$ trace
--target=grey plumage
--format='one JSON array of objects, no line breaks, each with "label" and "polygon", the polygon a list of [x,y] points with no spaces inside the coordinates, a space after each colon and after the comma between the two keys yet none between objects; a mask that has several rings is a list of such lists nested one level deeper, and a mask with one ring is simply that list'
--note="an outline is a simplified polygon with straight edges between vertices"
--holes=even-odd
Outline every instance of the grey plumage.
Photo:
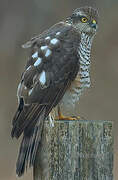
[{"label": "grey plumage", "polygon": [[45,110],[44,108],[36,124],[34,129],[30,130],[33,132],[30,132],[30,137],[28,134],[24,134],[21,144],[20,148],[19,153],[18,159],[16,165],[16,173],[19,177],[20,176],[24,173],[25,169],[25,168],[30,167],[34,164],[35,157],[36,155],[37,149],[41,139],[41,135],[43,126],[43,122],[45,117]]},{"label": "grey plumage", "polygon": [[[79,93],[84,86],[86,87],[90,85],[89,73],[87,74],[89,70],[90,56],[90,52],[92,40],[96,32],[97,24],[97,11],[89,7],[81,8],[75,10],[72,15],[65,20],[53,26],[49,29],[25,44],[23,47],[31,49],[31,53],[27,62],[27,64],[21,78],[17,93],[19,106],[13,119],[12,125],[13,125],[11,136],[18,138],[23,132],[23,137],[16,166],[16,172],[19,177],[25,172],[25,168],[33,166],[38,145],[40,143],[43,126],[43,122],[57,105],[66,104],[63,106],[63,110],[68,102],[69,97],[72,101],[69,106],[71,107],[71,103],[75,104],[76,99],[80,97]],[[86,18],[83,21],[87,19],[87,23],[82,22],[82,18]],[[92,23],[94,17],[94,23]]]}]

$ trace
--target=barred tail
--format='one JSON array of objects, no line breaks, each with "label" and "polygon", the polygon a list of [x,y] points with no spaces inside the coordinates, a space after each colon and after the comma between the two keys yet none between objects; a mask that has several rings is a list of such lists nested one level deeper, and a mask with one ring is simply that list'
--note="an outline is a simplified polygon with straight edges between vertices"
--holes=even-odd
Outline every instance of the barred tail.
[{"label": "barred tail", "polygon": [[43,111],[43,112],[40,116],[35,126],[35,128],[34,126],[31,133],[30,131],[30,135],[25,134],[25,130],[24,133],[24,135],[22,140],[19,152],[18,159],[16,165],[16,173],[19,177],[23,175],[26,168],[27,170],[27,167],[30,167],[34,165],[34,163],[38,147],[41,140],[41,136],[44,122],[45,111]]}]

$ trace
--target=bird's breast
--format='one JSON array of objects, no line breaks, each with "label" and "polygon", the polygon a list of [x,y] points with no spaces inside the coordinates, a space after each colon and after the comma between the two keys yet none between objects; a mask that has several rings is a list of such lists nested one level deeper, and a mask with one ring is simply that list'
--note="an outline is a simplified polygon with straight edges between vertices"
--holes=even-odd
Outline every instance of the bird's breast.
[{"label": "bird's breast", "polygon": [[77,53],[78,53],[80,68],[79,66],[79,71],[76,77],[73,82],[72,82],[70,86],[66,91],[62,99],[59,104],[60,107],[64,114],[66,112],[68,115],[70,112],[71,116],[73,114],[75,114],[75,106],[77,102],[78,102],[81,95],[85,88],[90,87],[90,57],[91,45],[92,41],[91,40],[87,35],[83,34],[82,35],[80,45],[78,48]]},{"label": "bird's breast", "polygon": [[[90,75],[89,77],[88,72],[84,71],[79,71],[75,79],[71,84],[69,88],[67,90],[65,94],[62,99],[61,103],[65,104],[66,103],[65,107],[66,106],[68,106],[66,105],[74,107],[76,102],[78,102],[81,95],[85,88],[90,87]],[[83,76],[84,73],[84,78]]]},{"label": "bird's breast", "polygon": [[78,48],[77,53],[78,53],[80,66],[79,71],[75,79],[71,84],[69,88],[68,88],[61,101],[60,104],[62,107],[62,109],[65,109],[66,112],[66,108],[69,111],[71,111],[76,108],[75,107],[76,102],[78,102],[81,95],[85,88],[90,87],[90,57],[91,45],[92,41],[91,40],[87,35],[83,34],[82,35],[80,45]]}]

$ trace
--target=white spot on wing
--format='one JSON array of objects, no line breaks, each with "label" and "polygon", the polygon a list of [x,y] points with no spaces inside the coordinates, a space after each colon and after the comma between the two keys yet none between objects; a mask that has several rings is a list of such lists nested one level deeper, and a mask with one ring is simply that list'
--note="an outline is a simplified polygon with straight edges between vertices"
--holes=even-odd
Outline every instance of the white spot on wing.
[{"label": "white spot on wing", "polygon": [[46,82],[46,75],[45,71],[42,71],[41,75],[40,73],[40,78],[39,79],[41,84],[44,85]]},{"label": "white spot on wing", "polygon": [[25,70],[29,70],[31,68],[31,64],[30,66]]},{"label": "white spot on wing", "polygon": [[53,117],[49,114],[50,127],[54,127],[54,121]]},{"label": "white spot on wing", "polygon": [[34,66],[39,66],[37,65],[41,64],[42,60],[43,59],[39,57],[35,63],[34,62]]},{"label": "white spot on wing", "polygon": [[62,32],[57,32],[56,35],[60,35],[61,33]]},{"label": "white spot on wing", "polygon": [[48,47],[49,46],[41,46],[41,50],[46,50]]},{"label": "white spot on wing", "polygon": [[37,58],[38,56],[38,52],[35,52],[32,56],[32,58]]},{"label": "white spot on wing", "polygon": [[44,39],[46,40],[50,40],[50,36],[49,36]]},{"label": "white spot on wing", "polygon": [[19,102],[19,98],[21,89],[21,81],[18,86],[17,91],[18,102]]},{"label": "white spot on wing", "polygon": [[30,96],[33,90],[33,89],[34,88],[30,89],[28,95],[29,93],[29,97]]},{"label": "white spot on wing", "polygon": [[45,54],[45,55],[47,58],[50,54],[51,56],[51,52],[52,53],[50,49],[47,49],[46,53]]},{"label": "white spot on wing", "polygon": [[54,45],[58,43],[59,41],[59,40],[55,38],[51,40],[50,43]]}]

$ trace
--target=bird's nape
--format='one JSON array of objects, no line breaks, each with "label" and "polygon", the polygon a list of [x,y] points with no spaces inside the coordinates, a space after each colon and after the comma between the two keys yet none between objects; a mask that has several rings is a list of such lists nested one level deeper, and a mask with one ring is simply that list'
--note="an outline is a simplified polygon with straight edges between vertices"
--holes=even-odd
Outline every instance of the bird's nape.
[{"label": "bird's nape", "polygon": [[89,34],[89,35],[93,35],[95,34],[98,27],[98,11],[96,9],[89,7],[82,7],[80,8],[76,8],[78,9],[74,10],[72,16],[71,16],[66,19],[66,23],[67,22],[72,25],[73,25],[73,26],[78,32],[83,33],[83,32]]}]

